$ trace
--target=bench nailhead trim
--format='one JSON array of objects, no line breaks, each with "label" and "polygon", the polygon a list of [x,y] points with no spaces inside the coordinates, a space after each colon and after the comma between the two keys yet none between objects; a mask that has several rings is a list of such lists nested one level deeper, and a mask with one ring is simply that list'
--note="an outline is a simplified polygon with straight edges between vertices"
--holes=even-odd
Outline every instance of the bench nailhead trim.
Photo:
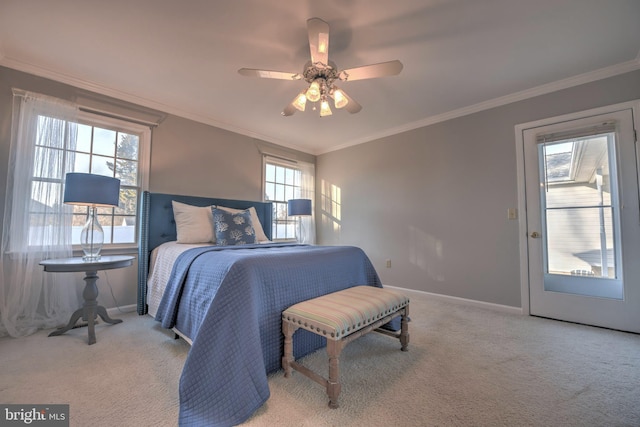
[{"label": "bench nailhead trim", "polygon": [[296,324],[312,332],[324,335],[325,337],[328,335],[334,339],[338,339],[351,333],[355,332],[368,325],[373,323],[378,320],[389,315],[397,312],[403,308],[409,305],[409,299],[407,298],[400,303],[386,309],[380,312],[375,313],[370,317],[358,323],[347,326],[345,329],[337,331],[322,329],[322,323],[320,326],[307,322],[303,315],[301,319],[289,313],[283,313],[282,318],[292,324]]}]

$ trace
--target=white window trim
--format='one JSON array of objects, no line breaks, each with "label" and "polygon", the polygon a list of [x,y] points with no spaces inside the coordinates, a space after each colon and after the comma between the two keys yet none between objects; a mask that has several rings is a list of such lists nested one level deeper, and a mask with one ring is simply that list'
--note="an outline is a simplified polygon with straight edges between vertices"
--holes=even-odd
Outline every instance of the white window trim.
[{"label": "white window trim", "polygon": [[78,115],[78,120],[86,121],[94,125],[102,126],[122,132],[139,134],[140,138],[138,155],[139,175],[141,191],[148,190],[151,147],[151,136],[152,132],[150,127],[119,119],[106,117],[84,111],[80,111]]},{"label": "white window trim", "polygon": [[[150,165],[151,153],[151,140],[152,132],[151,127],[143,125],[133,122],[80,110],[78,114],[78,121],[84,124],[106,128],[127,133],[139,135],[138,160],[139,190],[137,205],[137,217],[140,210],[142,201],[142,193],[148,190],[149,186]],[[139,225],[136,220],[136,242],[132,243],[117,243],[105,244],[101,252],[103,254],[112,254],[137,253],[138,243],[138,229]],[[73,245],[73,250],[74,256],[79,255],[83,253],[80,245]]]},{"label": "white window trim", "polygon": [[[279,166],[299,170],[302,175],[300,185],[300,189],[301,193],[300,197],[309,198],[313,200],[313,205],[315,205],[315,164],[303,161],[298,161],[268,154],[263,154],[262,171],[262,200],[266,201],[266,168],[267,163],[273,164]],[[307,232],[305,242],[315,244],[315,216],[312,212],[312,215],[307,217],[299,217],[295,218],[296,228],[298,228],[301,221]],[[282,242],[297,241],[297,238],[285,238],[277,239],[272,235],[272,240]],[[307,187],[309,183],[305,184],[305,179],[311,179],[311,185]],[[270,225],[273,227],[273,223]]]},{"label": "white window trim", "polygon": [[[266,169],[267,163],[276,165],[292,169],[299,169],[298,162],[294,160],[291,160],[283,158],[265,154],[263,155],[262,170],[262,197],[263,201],[268,202],[281,202],[283,201],[266,200]],[[294,242],[296,241],[295,237],[283,238],[276,238],[273,234],[273,222],[275,221],[275,217],[274,217],[270,226],[272,230],[272,241],[276,242]],[[294,221],[300,221],[297,217]]]}]

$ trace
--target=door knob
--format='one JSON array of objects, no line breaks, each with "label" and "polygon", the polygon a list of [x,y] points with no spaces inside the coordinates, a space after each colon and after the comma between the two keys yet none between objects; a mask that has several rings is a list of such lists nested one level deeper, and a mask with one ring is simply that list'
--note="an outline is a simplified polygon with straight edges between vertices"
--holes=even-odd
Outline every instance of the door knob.
[{"label": "door knob", "polygon": [[540,233],[539,233],[535,231],[530,234],[530,237],[534,238],[538,238],[540,237]]}]

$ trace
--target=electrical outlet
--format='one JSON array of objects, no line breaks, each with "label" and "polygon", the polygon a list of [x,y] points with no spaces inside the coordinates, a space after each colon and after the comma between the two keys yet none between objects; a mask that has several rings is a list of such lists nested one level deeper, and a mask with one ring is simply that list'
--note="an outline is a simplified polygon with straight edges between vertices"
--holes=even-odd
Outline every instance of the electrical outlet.
[{"label": "electrical outlet", "polygon": [[386,268],[391,268],[391,261],[392,260],[388,259],[386,261]]}]

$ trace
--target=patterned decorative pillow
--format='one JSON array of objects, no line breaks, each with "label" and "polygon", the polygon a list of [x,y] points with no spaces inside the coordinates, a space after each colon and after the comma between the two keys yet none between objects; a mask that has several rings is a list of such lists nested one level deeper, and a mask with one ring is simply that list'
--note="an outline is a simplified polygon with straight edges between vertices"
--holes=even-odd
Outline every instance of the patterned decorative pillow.
[{"label": "patterned decorative pillow", "polygon": [[251,212],[247,210],[233,213],[217,208],[212,209],[215,228],[216,240],[216,245],[235,245],[252,244],[257,243],[255,231],[252,223]]},{"label": "patterned decorative pillow", "polygon": [[[266,243],[270,241],[265,234],[261,223],[256,210],[254,206],[247,209],[251,212],[251,213],[254,230],[256,235],[257,243]],[[225,210],[228,212],[236,213],[242,211],[242,209],[235,209],[218,205],[213,207]]]}]

